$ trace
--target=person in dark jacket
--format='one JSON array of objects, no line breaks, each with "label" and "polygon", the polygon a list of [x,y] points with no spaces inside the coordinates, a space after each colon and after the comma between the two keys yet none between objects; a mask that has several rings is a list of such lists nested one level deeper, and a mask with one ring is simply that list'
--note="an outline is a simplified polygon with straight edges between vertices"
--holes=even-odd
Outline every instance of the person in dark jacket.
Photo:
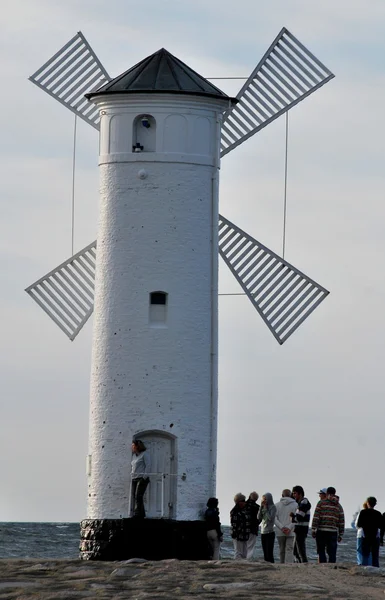
[{"label": "person in dark jacket", "polygon": [[308,562],[306,550],[306,539],[309,529],[311,504],[305,496],[304,490],[302,486],[294,486],[292,490],[292,496],[297,503],[298,507],[295,513],[291,513],[293,523],[295,523],[294,531],[295,537],[293,552],[296,562],[302,563],[306,563]]},{"label": "person in dark jacket", "polygon": [[237,493],[234,498],[235,505],[230,513],[231,535],[233,540],[235,553],[234,556],[235,559],[247,559],[247,544],[251,532],[250,525],[250,513],[249,508],[246,504],[246,499],[244,495],[240,493]]},{"label": "person in dark jacket", "polygon": [[256,503],[259,497],[258,493],[254,491],[255,492],[250,493],[248,500],[246,502],[246,506],[250,513],[250,533],[249,538],[247,542],[247,559],[250,560],[253,558],[254,550],[258,534],[258,530],[260,521],[258,519],[258,514],[260,507],[260,505]]},{"label": "person in dark jacket", "polygon": [[221,525],[219,517],[218,500],[217,498],[209,498],[207,504],[207,508],[205,512],[205,519],[206,523],[207,537],[210,549],[210,559],[215,560],[219,560],[220,556],[220,545],[223,540],[223,534],[221,529]]},{"label": "person in dark jacket", "polygon": [[362,548],[362,564],[366,566],[369,564],[369,557],[372,556],[372,567],[379,567],[379,552],[381,533],[383,526],[383,518],[380,512],[374,509],[377,503],[376,497],[368,497],[366,501],[367,508],[361,510],[357,520],[357,527],[363,529]]}]

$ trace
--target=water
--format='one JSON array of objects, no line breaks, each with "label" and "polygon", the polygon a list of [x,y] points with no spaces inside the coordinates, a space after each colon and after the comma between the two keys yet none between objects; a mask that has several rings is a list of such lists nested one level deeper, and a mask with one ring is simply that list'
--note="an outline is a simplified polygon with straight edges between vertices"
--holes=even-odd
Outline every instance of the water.
[{"label": "water", "polygon": [[80,530],[79,523],[14,523],[8,522],[6,523],[0,523],[0,558],[64,558],[73,559],[79,556],[78,550],[80,535]]},{"label": "water", "polygon": [[[76,559],[79,555],[78,551],[80,532],[79,523],[0,523],[0,558],[35,558],[39,559],[58,558]],[[356,563],[356,531],[352,529],[346,529],[343,542],[338,546],[337,559],[340,562]],[[221,548],[221,558],[233,558],[233,546],[229,527],[223,526],[224,536],[224,541]],[[317,560],[314,540],[310,535],[307,539],[308,558],[312,562]],[[255,553],[255,558],[263,559],[260,536],[258,536]],[[381,548],[380,552],[381,562],[385,566],[385,548]],[[275,557],[278,562],[278,546],[276,542],[275,547]]]}]

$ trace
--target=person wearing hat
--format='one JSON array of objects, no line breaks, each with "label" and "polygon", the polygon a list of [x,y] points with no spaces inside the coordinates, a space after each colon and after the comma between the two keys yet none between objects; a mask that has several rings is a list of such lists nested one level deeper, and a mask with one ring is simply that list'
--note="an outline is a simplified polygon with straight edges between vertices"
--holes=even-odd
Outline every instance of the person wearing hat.
[{"label": "person wearing hat", "polygon": [[319,492],[318,491],[319,496],[319,500],[325,500],[327,496],[327,488],[321,488]]}]

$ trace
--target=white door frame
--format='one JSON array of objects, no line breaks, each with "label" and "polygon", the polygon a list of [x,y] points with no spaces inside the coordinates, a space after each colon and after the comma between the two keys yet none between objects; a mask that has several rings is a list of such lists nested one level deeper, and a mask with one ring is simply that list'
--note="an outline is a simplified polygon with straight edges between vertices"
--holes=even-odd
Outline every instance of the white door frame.
[{"label": "white door frame", "polygon": [[[162,483],[162,491],[167,477],[168,479],[170,504],[167,506],[163,506],[162,514],[162,518],[174,519],[176,515],[176,507],[177,471],[178,467],[177,454],[177,437],[171,433],[161,430],[154,429],[152,430],[142,430],[134,434],[134,439],[140,439],[144,438],[143,442],[146,444],[146,437],[152,439],[163,438],[171,442],[170,473],[162,474],[163,478]],[[164,503],[162,497],[162,506]],[[152,476],[156,476],[155,472]]]}]

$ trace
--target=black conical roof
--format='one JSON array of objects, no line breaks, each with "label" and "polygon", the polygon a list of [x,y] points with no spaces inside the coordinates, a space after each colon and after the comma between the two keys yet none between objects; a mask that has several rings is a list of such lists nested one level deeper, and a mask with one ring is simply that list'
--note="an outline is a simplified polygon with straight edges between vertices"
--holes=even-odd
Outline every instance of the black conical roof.
[{"label": "black conical roof", "polygon": [[162,48],[104,85],[94,92],[85,95],[89,99],[97,95],[116,93],[171,93],[199,95],[227,99],[235,101],[223,92],[166,50]]}]

